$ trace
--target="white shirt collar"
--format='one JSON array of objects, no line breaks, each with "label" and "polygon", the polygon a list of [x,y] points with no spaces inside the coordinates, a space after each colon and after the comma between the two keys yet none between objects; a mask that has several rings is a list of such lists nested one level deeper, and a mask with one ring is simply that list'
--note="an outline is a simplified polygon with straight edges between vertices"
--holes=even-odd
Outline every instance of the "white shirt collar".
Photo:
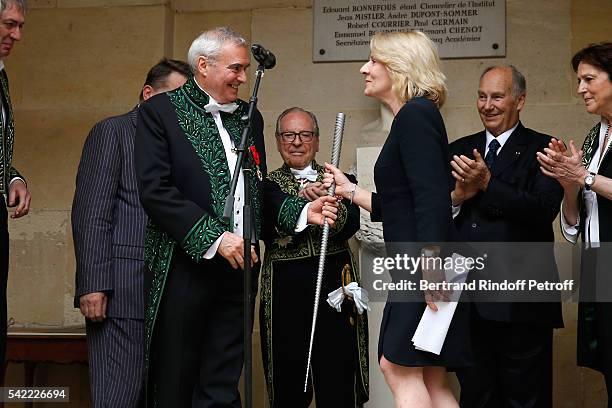
[{"label": "white shirt collar", "polygon": [[309,164],[309,165],[302,169],[300,169],[290,168],[292,174],[298,179],[307,179],[312,182],[316,181],[318,174],[316,170],[312,168],[312,163]]},{"label": "white shirt collar", "polygon": [[491,141],[496,138],[500,144],[500,148],[496,151],[498,156],[504,145],[508,140],[511,135],[518,126],[519,122],[517,122],[515,126],[499,135],[499,136],[495,137],[488,131],[490,130],[485,129],[486,134],[486,138],[485,155],[488,151],[488,147]]},{"label": "white shirt collar", "polygon": [[218,103],[214,98],[203,89],[198,82],[194,79],[195,82],[199,89],[203,92],[209,97],[209,102],[203,107],[206,111],[213,114],[213,116],[218,115],[220,111],[228,112],[229,113],[233,113],[238,107],[237,103],[233,102],[222,104]]},{"label": "white shirt collar", "polygon": [[0,59],[0,71],[3,70],[4,70],[5,66],[3,60]]}]

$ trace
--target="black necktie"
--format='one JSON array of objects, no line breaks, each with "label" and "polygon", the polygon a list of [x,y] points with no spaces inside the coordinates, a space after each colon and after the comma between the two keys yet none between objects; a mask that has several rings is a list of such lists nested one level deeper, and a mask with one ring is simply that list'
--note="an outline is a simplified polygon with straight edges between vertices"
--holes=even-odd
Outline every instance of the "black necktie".
[{"label": "black necktie", "polygon": [[495,139],[493,139],[490,143],[489,142],[488,151],[485,157],[485,162],[488,168],[492,169],[493,165],[494,165],[497,154],[496,153],[497,151],[500,147],[501,146],[499,142]]}]

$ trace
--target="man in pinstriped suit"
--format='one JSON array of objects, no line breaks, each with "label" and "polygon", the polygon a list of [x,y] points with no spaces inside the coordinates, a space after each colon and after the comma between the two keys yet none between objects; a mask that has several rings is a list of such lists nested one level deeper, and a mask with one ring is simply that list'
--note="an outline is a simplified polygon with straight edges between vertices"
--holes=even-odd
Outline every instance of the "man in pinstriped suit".
[{"label": "man in pinstriped suit", "polygon": [[[144,307],[144,235],[147,218],[139,202],[133,163],[133,151],[137,112],[137,107],[126,114],[106,119],[94,126],[85,142],[76,181],[76,189],[72,210],[72,223],[77,263],[75,298],[75,305],[85,317],[90,367],[90,381],[93,407],[136,407],[139,403],[142,385],[144,344],[143,329]],[[140,98],[141,102],[156,94],[177,88],[185,82],[189,73],[189,66],[182,61],[163,59],[149,71]]]}]

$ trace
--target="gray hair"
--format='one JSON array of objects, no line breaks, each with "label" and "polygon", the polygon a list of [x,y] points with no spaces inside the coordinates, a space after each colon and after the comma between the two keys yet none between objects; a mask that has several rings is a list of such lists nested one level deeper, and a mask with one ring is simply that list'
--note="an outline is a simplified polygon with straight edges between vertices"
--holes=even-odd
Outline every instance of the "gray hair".
[{"label": "gray hair", "polygon": [[4,11],[9,5],[13,5],[19,8],[24,15],[26,14],[27,10],[27,1],[25,0],[0,0],[0,13]]},{"label": "gray hair", "polygon": [[213,62],[219,57],[222,47],[226,42],[230,42],[238,46],[248,47],[246,39],[244,37],[227,27],[218,27],[202,32],[192,43],[188,52],[188,62],[193,72],[197,71],[198,58],[203,57],[209,61]]},{"label": "gray hair", "polygon": [[276,135],[281,135],[281,122],[284,117],[291,113],[297,112],[301,112],[307,114],[311,118],[314,128],[313,130],[316,136],[319,136],[319,128],[317,120],[315,115],[311,112],[299,107],[292,107],[283,111],[279,116],[276,123]]},{"label": "gray hair", "polygon": [[512,74],[512,90],[513,96],[518,97],[522,95],[526,94],[526,80],[524,76],[514,65],[508,64],[501,64],[487,67],[480,76],[480,80],[490,71],[494,69],[501,68],[510,69]]}]

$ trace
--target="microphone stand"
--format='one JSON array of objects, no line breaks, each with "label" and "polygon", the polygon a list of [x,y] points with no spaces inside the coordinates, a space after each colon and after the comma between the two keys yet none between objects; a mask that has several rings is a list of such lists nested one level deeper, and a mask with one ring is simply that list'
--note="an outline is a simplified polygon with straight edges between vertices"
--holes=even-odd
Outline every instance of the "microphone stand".
[{"label": "microphone stand", "polygon": [[240,119],[247,123],[242,132],[240,144],[236,149],[237,159],[230,187],[230,192],[226,200],[223,217],[230,220],[233,213],[235,194],[241,168],[243,173],[244,183],[243,224],[244,266],[243,270],[244,274],[243,284],[244,288],[244,391],[245,408],[252,408],[252,327],[251,304],[252,300],[251,285],[251,245],[256,243],[255,229],[253,227],[253,220],[251,212],[249,184],[251,169],[243,168],[246,153],[248,152],[247,143],[248,136],[252,130],[252,117],[257,105],[257,95],[261,79],[265,69],[264,65],[260,63],[257,68],[254,88],[249,103],[248,114]]}]

